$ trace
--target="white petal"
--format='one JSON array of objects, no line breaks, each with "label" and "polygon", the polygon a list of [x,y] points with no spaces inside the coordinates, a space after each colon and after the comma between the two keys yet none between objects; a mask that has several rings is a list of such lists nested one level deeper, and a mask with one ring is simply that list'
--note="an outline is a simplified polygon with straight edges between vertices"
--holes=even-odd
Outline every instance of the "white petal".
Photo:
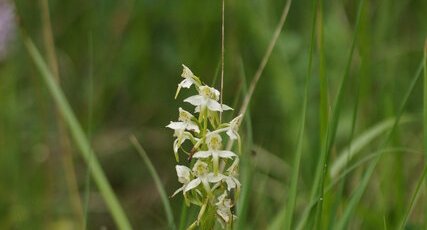
[{"label": "white petal", "polygon": [[207,106],[209,110],[214,111],[222,111],[222,109],[220,103],[217,102],[217,101],[210,99],[208,99],[207,102]]},{"label": "white petal", "polygon": [[241,185],[239,181],[240,180],[235,179],[237,178],[232,177],[232,178],[236,185],[237,189],[240,189]]},{"label": "white petal", "polygon": [[168,128],[175,129],[173,130],[185,129],[186,125],[184,122],[173,122],[171,121],[169,125],[165,126]]},{"label": "white petal", "polygon": [[229,217],[226,211],[221,209],[217,209],[217,214],[221,216],[226,223],[228,223],[229,219]]},{"label": "white petal", "polygon": [[173,197],[184,189],[185,186],[182,187],[175,191],[171,197]]},{"label": "white petal", "polygon": [[198,151],[200,152],[196,152],[193,156],[193,158],[206,158],[210,156],[211,156],[211,151]]},{"label": "white petal", "polygon": [[195,109],[194,113],[200,113],[200,106],[196,106]]},{"label": "white petal", "polygon": [[238,155],[236,155],[236,154],[230,151],[224,150],[222,151],[217,151],[219,156],[219,157],[226,158],[231,158]]},{"label": "white petal", "polygon": [[183,64],[182,63],[183,68],[183,72],[182,72],[181,76],[185,78],[190,78],[194,76],[194,75],[190,69],[186,66]]},{"label": "white petal", "polygon": [[227,179],[225,181],[227,185],[227,190],[231,191],[231,189],[235,188],[240,187],[240,182],[231,177],[227,177]]},{"label": "white petal", "polygon": [[186,123],[187,125],[186,129],[188,130],[192,130],[196,132],[197,133],[201,132],[200,131],[199,128],[197,124],[193,122],[188,122]]},{"label": "white petal", "polygon": [[243,117],[243,114],[240,114],[240,115],[234,118],[230,123],[230,125],[234,127],[234,126],[238,126],[240,123]]},{"label": "white petal", "polygon": [[207,176],[207,181],[211,183],[216,183],[220,181],[226,177],[221,174],[219,174],[215,176],[215,174],[213,173],[209,173]]},{"label": "white petal", "polygon": [[185,79],[178,84],[183,88],[190,88],[190,87],[193,83],[194,82],[190,79],[187,78]]},{"label": "white petal", "polygon": [[220,92],[214,88],[211,88],[210,86],[210,88],[213,93],[216,100],[219,100],[220,94]]},{"label": "white petal", "polygon": [[176,170],[179,182],[184,183],[188,183],[190,180],[190,174],[191,170],[188,167],[180,165],[176,165]]},{"label": "white petal", "polygon": [[198,95],[193,95],[195,96],[191,96],[185,99],[184,102],[187,102],[195,106],[199,106],[205,104],[206,102],[206,101],[202,96]]},{"label": "white petal", "polygon": [[178,143],[178,139],[177,138],[174,142],[173,147],[174,153],[177,153],[180,146]]},{"label": "white petal", "polygon": [[201,183],[201,179],[199,178],[197,178],[189,182],[185,188],[184,189],[184,193],[196,187]]},{"label": "white petal", "polygon": [[225,104],[222,104],[222,108],[224,111],[227,110],[233,110],[231,107]]},{"label": "white petal", "polygon": [[226,133],[230,138],[230,139],[234,140],[238,139],[237,135],[235,133],[232,129],[228,129]]}]

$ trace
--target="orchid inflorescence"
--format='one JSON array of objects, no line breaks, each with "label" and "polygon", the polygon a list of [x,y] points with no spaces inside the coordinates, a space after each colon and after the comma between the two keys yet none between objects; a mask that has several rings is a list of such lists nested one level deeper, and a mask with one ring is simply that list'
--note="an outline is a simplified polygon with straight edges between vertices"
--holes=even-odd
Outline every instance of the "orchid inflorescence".
[{"label": "orchid inflorescence", "polygon": [[[240,137],[238,130],[242,119],[242,115],[237,116],[228,123],[222,123],[220,117],[222,112],[228,110],[232,110],[232,108],[224,104],[219,103],[220,93],[219,91],[202,83],[199,78],[195,76],[189,68],[183,65],[183,71],[181,75],[184,79],[179,83],[175,97],[176,98],[182,88],[189,88],[194,85],[199,95],[189,96],[183,101],[195,106],[194,114],[198,114],[197,116],[179,107],[179,115],[178,122],[171,122],[166,127],[173,129],[175,140],[173,144],[173,149],[176,161],[180,162],[179,152],[186,153],[189,166],[181,165],[176,165],[176,169],[178,180],[182,185],[172,196],[172,197],[181,192],[187,205],[193,204],[201,207],[198,216],[198,217],[189,228],[195,228],[197,225],[203,229],[212,229],[215,224],[215,219],[220,223],[223,228],[230,228],[237,217],[234,214],[234,202],[237,198],[239,194],[241,185],[238,179],[239,156],[235,153],[223,148],[223,138],[227,138],[232,141],[237,140],[239,153],[241,148]],[[191,143],[192,147],[189,152],[184,149],[183,145],[185,141]]]}]

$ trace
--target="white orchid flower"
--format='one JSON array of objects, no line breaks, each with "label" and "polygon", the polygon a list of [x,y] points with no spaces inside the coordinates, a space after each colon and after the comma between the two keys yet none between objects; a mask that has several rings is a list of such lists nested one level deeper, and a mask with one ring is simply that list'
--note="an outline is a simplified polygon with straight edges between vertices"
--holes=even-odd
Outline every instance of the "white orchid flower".
[{"label": "white orchid flower", "polygon": [[221,218],[219,219],[218,219],[220,223],[224,222],[227,223],[227,224],[236,219],[236,216],[232,214],[231,207],[232,209],[233,205],[232,200],[227,198],[227,193],[225,192],[220,196],[218,198],[218,202],[215,204],[217,208],[217,215]]},{"label": "white orchid flower", "polygon": [[193,115],[181,108],[179,108],[179,115],[178,122],[173,122],[171,121],[169,125],[165,126],[174,130],[175,130],[174,136],[178,137],[177,138],[174,142],[173,148],[176,160],[179,161],[178,150],[183,143],[187,140],[195,139],[191,134],[191,133],[184,131],[186,130],[193,131],[197,133],[201,132],[200,131],[198,125],[194,122],[195,118]]},{"label": "white orchid flower", "polygon": [[199,87],[199,95],[190,96],[183,101],[187,102],[195,106],[196,106],[196,111],[200,112],[202,109],[207,108],[211,111],[220,111],[232,109],[228,106],[222,105],[218,102],[220,94],[219,91],[214,88],[209,87],[204,85]]},{"label": "white orchid flower", "polygon": [[199,185],[202,184],[206,192],[210,193],[211,189],[209,183],[216,183],[222,180],[224,177],[222,174],[214,175],[214,173],[209,172],[208,164],[202,161],[198,160],[193,167],[193,172],[195,176],[196,174],[196,178],[190,181],[184,189],[184,193],[185,193],[195,188]]},{"label": "white orchid flower", "polygon": [[226,182],[227,186],[227,190],[231,191],[232,189],[236,189],[236,194],[239,194],[241,185],[238,179],[237,180],[238,174],[239,158],[236,158],[232,165],[227,169],[228,174],[223,180]]},{"label": "white orchid flower", "polygon": [[189,88],[194,84],[198,86],[200,85],[200,81],[192,72],[188,67],[183,64],[182,63],[183,69],[183,71],[181,75],[184,79],[178,85],[177,91],[175,97],[176,99],[181,89],[182,88]]},{"label": "white orchid flower", "polygon": [[191,180],[191,171],[188,167],[180,165],[176,165],[176,170],[178,178],[178,181],[183,184],[183,186],[177,190],[176,190],[172,196],[173,197],[178,193],[184,190],[187,185]]},{"label": "white orchid flower", "polygon": [[236,154],[230,151],[226,150],[220,150],[221,148],[222,140],[221,136],[217,134],[212,134],[214,135],[207,135],[206,141],[208,146],[208,151],[202,151],[196,152],[193,156],[193,158],[207,158],[211,156],[212,156],[213,165],[213,169],[216,176],[218,173],[219,158],[227,158],[231,159],[233,157],[237,156]]},{"label": "white orchid flower", "polygon": [[231,121],[230,122],[227,128],[226,134],[233,140],[240,139],[240,135],[238,134],[238,130],[243,117],[243,114],[240,114],[240,115],[236,117]]},{"label": "white orchid flower", "polygon": [[193,122],[196,120],[194,116],[190,113],[186,111],[180,107],[179,110],[179,115],[178,122],[172,122],[171,120],[170,124],[165,127],[167,127],[176,130],[186,130],[193,131],[197,133],[201,132],[200,131],[198,126],[196,122]]}]

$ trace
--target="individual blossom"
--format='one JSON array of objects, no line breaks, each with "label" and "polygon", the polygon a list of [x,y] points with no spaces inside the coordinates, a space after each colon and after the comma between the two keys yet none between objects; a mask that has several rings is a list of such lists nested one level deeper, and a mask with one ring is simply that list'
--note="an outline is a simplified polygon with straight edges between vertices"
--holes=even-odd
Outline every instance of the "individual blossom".
[{"label": "individual blossom", "polygon": [[181,88],[190,88],[192,84],[199,85],[200,85],[200,81],[192,72],[188,67],[183,64],[182,63],[183,69],[183,71],[181,75],[184,79],[178,85],[177,91],[175,97],[175,98],[177,97],[179,93]]},{"label": "individual blossom", "polygon": [[237,180],[238,174],[238,172],[239,158],[236,158],[232,165],[227,169],[228,176],[226,176],[222,179],[226,182],[227,186],[227,190],[230,191],[233,189],[235,189],[237,193],[235,194],[239,194],[241,185],[238,179]]},{"label": "individual blossom", "polygon": [[181,165],[176,165],[176,170],[178,178],[178,181],[183,184],[183,186],[175,191],[173,195],[171,196],[173,197],[178,193],[184,190],[185,188],[191,180],[191,171],[188,167]]},{"label": "individual blossom", "polygon": [[184,194],[185,193],[195,188],[199,185],[202,184],[204,188],[207,193],[211,193],[211,189],[209,183],[216,183],[220,181],[224,178],[224,176],[220,174],[216,175],[213,174],[215,173],[209,172],[208,164],[202,161],[198,160],[195,164],[192,169],[193,173],[196,177],[195,179],[191,180],[183,190]]},{"label": "individual blossom", "polygon": [[226,133],[232,140],[240,139],[240,134],[239,136],[238,131],[243,115],[244,114],[240,114],[240,115],[234,118],[228,125]]},{"label": "individual blossom", "polygon": [[209,109],[211,111],[216,111],[231,110],[231,107],[224,105],[222,105],[218,102],[220,94],[219,91],[211,87],[203,85],[199,87],[199,95],[190,96],[183,101],[187,102],[195,106],[196,106],[196,112],[200,112],[201,111],[205,108]]},{"label": "individual blossom", "polygon": [[173,122],[171,121],[169,125],[165,127],[167,127],[176,130],[186,130],[193,131],[197,133],[201,132],[200,131],[198,125],[197,125],[195,117],[190,113],[181,108],[179,108],[179,115],[178,122]]},{"label": "individual blossom", "polygon": [[175,131],[174,136],[177,137],[175,141],[174,142],[173,148],[176,160],[179,161],[178,150],[181,146],[186,140],[196,140],[191,133],[187,132],[186,131],[186,130],[191,131],[193,131],[197,133],[200,132],[198,125],[194,122],[196,120],[193,115],[186,111],[181,108],[179,108],[179,115],[178,122],[172,122],[171,120],[170,124],[165,127],[167,127],[172,129]]},{"label": "individual blossom", "polygon": [[208,150],[206,151],[200,151],[196,152],[193,156],[195,158],[205,158],[212,157],[213,166],[214,174],[218,174],[219,157],[220,158],[227,158],[231,159],[233,157],[237,156],[236,154],[230,151],[226,150],[221,150],[222,143],[222,139],[220,135],[216,134],[209,135],[208,133],[206,140],[206,142],[208,146]]},{"label": "individual blossom", "polygon": [[227,198],[227,193],[225,192],[220,196],[218,198],[218,202],[215,204],[217,209],[216,212],[218,216],[218,220],[222,225],[224,221],[227,225],[228,224],[236,219],[236,216],[234,216],[231,210],[234,204],[232,203],[231,199]]}]

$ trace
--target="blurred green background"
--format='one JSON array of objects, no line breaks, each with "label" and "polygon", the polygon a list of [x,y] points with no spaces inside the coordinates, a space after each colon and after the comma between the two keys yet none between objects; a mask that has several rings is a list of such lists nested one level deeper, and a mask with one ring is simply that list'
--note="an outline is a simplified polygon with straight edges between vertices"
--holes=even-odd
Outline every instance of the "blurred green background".
[{"label": "blurred green background", "polygon": [[[147,169],[129,141],[129,136],[133,134],[140,140],[157,170],[169,195],[179,187],[174,168],[172,131],[164,127],[177,118],[178,107],[191,108],[180,101],[194,91],[186,91],[174,100],[175,91],[184,63],[204,81],[219,88],[219,81],[215,80],[220,62],[221,40],[221,1],[189,0],[185,1],[125,0],[66,1],[50,0],[49,7],[52,29],[62,88],[87,134],[111,184],[135,229],[168,229],[160,198]],[[23,33],[32,38],[39,49],[46,55],[43,33],[42,1],[15,0],[14,4],[17,23],[16,34],[9,44],[8,55],[0,62],[0,229],[74,229],[87,200],[87,225],[89,229],[116,229],[114,223],[94,183],[88,180],[88,170],[71,138],[68,145],[63,143],[69,136],[59,130],[55,105],[22,42]],[[255,144],[244,151],[250,163],[252,178],[246,222],[247,229],[265,229],[286,200],[292,159],[295,152],[307,70],[313,14],[312,1],[302,0],[293,2],[284,28],[258,85],[250,106],[250,132],[246,123],[242,130],[244,142]],[[360,95],[354,137],[380,122],[395,115],[422,58],[427,28],[427,1],[378,0],[365,2],[361,18],[360,30],[350,71],[350,83],[346,89],[337,135],[330,161],[350,142],[352,118],[356,97]],[[401,126],[392,143],[419,151],[415,154],[393,152],[383,157],[350,223],[351,229],[374,229],[397,226],[423,167],[422,120],[417,120],[409,125]],[[245,85],[249,83],[258,67],[282,12],[285,1],[225,1],[225,63],[224,102],[239,109]],[[325,75],[328,79],[329,99],[332,106],[340,79],[344,73],[355,25],[358,1],[324,0],[323,15]],[[315,46],[310,88],[306,131],[296,212],[297,217],[307,204],[319,150],[319,52]],[[417,116],[422,113],[422,84],[420,80],[411,95],[405,112]],[[365,166],[361,165],[349,176],[342,196],[349,197],[359,182]],[[409,219],[408,229],[422,229],[425,205],[418,205]],[[170,199],[177,221],[181,210],[181,196]],[[362,155],[375,151],[379,139],[364,149]],[[425,190],[419,201],[427,199]],[[75,181],[68,176],[75,171]]]}]

